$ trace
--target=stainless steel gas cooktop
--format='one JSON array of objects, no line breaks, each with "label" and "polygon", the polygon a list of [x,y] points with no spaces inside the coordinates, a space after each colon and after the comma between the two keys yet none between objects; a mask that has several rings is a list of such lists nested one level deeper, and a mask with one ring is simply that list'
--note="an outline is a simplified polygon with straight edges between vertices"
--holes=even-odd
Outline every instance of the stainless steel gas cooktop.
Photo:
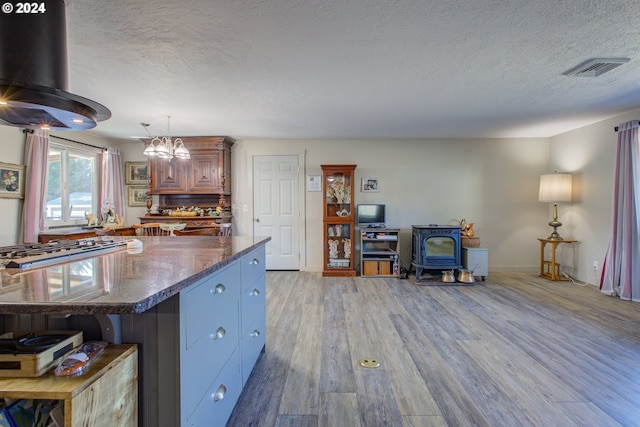
[{"label": "stainless steel gas cooktop", "polygon": [[122,241],[104,240],[96,238],[96,239],[67,240],[53,241],[41,244],[30,244],[2,247],[0,247],[0,265],[6,268],[13,268],[24,269],[35,268],[83,258],[126,248],[127,241]]}]

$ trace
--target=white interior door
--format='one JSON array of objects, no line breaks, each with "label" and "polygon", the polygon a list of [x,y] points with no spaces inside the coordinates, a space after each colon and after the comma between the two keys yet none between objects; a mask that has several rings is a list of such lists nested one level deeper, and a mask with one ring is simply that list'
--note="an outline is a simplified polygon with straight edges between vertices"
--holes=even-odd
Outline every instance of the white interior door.
[{"label": "white interior door", "polygon": [[253,174],[254,236],[271,236],[271,240],[266,246],[266,269],[271,270],[299,270],[300,266],[299,233],[299,198],[298,194],[299,170],[299,163],[298,156],[284,155],[265,156],[253,156]]}]

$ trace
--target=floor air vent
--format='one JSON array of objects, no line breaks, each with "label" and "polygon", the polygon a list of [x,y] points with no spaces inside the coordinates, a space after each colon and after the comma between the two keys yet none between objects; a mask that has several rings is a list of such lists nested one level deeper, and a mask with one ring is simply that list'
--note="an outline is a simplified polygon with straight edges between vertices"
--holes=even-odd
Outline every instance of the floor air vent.
[{"label": "floor air vent", "polygon": [[594,59],[590,59],[582,63],[563,73],[565,76],[586,77],[597,77],[631,60],[628,58],[596,58]]}]

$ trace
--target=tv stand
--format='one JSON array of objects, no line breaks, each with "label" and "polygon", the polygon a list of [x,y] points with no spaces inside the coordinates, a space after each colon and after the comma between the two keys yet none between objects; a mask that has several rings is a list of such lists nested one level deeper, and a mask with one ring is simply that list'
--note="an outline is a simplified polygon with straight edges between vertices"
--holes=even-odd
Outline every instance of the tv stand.
[{"label": "tv stand", "polygon": [[382,227],[369,227],[367,228],[361,228],[361,276],[366,277],[397,277],[399,273],[399,229],[394,229]]}]

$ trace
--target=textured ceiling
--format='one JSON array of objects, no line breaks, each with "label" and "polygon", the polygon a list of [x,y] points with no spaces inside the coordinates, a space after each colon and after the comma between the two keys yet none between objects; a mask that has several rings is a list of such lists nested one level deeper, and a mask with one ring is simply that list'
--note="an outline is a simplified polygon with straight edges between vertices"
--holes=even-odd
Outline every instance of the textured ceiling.
[{"label": "textured ceiling", "polygon": [[[171,115],[171,135],[228,135],[239,138],[474,138],[550,136],[640,107],[640,8],[634,1],[544,0],[452,0],[448,1],[368,0],[148,0],[67,0],[67,30],[70,91],[101,103],[111,109],[113,118],[98,125],[94,132],[116,138],[146,135],[140,123],[149,122],[151,134],[166,133],[166,116]],[[629,57],[631,61],[597,78],[570,78],[561,74],[581,62],[594,57]]]}]

